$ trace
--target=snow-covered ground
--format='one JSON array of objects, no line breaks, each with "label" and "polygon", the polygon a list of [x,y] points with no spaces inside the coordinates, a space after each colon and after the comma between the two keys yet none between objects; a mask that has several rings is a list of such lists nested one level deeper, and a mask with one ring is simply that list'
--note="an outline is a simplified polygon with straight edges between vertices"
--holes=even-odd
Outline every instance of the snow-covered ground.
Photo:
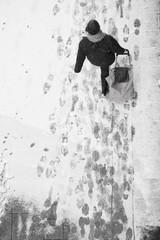
[{"label": "snow-covered ground", "polygon": [[[0,122],[1,132],[0,137],[1,147],[0,170],[1,184],[0,188],[1,216],[0,236],[2,240],[7,240],[11,238],[15,240],[26,239],[53,238],[57,234],[58,238],[69,239],[115,239],[140,240],[146,233],[140,229],[147,226],[159,226],[159,171],[160,167],[159,160],[159,121],[160,117],[159,96],[160,92],[159,83],[160,78],[159,63],[159,20],[158,15],[160,7],[158,1],[135,1],[127,0],[123,1],[107,0],[48,0],[2,0],[0,4],[1,32],[0,45]],[[86,59],[81,74],[74,74],[74,66],[79,42],[83,35],[86,24],[91,18],[96,18],[100,23],[102,30],[116,38],[123,47],[129,49],[132,57],[134,86],[138,94],[138,100],[121,103],[114,102],[100,97],[100,72],[98,68],[91,66]],[[70,227],[69,236],[65,237],[55,233],[62,222],[67,222]],[[12,228],[3,224],[11,210],[13,214],[14,222]],[[22,204],[25,210],[29,207],[29,216],[24,220],[22,212]],[[37,215],[39,220],[35,228],[35,219],[28,217]],[[5,205],[9,200],[9,209],[7,213]]]}]

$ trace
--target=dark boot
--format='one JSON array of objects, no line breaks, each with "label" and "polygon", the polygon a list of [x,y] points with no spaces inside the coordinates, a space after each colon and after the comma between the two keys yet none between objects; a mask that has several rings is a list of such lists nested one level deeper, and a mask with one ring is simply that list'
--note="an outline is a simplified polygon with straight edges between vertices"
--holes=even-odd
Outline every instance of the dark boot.
[{"label": "dark boot", "polygon": [[107,94],[109,93],[109,87],[108,83],[105,78],[101,78],[102,89],[102,93],[105,97],[106,95]]},{"label": "dark boot", "polygon": [[106,77],[110,76],[109,75],[109,67],[107,66],[103,66],[105,67],[101,67],[101,78],[102,92],[102,93],[105,97],[107,93],[108,95],[109,91],[109,86],[107,80],[106,82]]}]

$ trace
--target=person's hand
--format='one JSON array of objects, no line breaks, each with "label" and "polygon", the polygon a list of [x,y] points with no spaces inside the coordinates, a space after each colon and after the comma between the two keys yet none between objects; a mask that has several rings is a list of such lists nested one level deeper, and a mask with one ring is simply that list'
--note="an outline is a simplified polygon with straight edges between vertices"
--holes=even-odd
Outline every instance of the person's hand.
[{"label": "person's hand", "polygon": [[124,54],[130,55],[129,52],[129,50],[127,49],[125,49]]}]

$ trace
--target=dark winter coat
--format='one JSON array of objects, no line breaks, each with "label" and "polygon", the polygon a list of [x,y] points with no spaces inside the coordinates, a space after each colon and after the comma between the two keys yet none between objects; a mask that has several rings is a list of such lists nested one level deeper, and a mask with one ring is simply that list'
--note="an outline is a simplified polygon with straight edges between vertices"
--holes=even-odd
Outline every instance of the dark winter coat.
[{"label": "dark winter coat", "polygon": [[85,37],[80,41],[78,51],[76,62],[74,70],[77,74],[78,73],[81,71],[85,58],[87,57],[88,60],[94,65],[101,67],[101,69],[105,69],[106,68],[107,73],[106,77],[107,76],[109,71],[109,67],[115,60],[115,53],[119,54],[123,54],[125,50],[125,49],[121,47],[115,39],[111,36],[106,34],[102,40],[94,43],[95,42],[91,42],[87,37]]}]

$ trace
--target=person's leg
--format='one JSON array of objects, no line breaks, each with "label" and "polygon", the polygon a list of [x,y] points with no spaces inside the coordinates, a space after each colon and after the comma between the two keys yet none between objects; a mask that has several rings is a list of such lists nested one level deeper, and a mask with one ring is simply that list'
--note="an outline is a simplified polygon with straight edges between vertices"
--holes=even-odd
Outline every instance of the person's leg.
[{"label": "person's leg", "polygon": [[109,75],[109,68],[107,67],[101,67],[101,82],[102,90],[102,94],[105,95],[108,93],[109,93],[109,85],[107,81],[106,82],[106,77],[110,76]]}]

